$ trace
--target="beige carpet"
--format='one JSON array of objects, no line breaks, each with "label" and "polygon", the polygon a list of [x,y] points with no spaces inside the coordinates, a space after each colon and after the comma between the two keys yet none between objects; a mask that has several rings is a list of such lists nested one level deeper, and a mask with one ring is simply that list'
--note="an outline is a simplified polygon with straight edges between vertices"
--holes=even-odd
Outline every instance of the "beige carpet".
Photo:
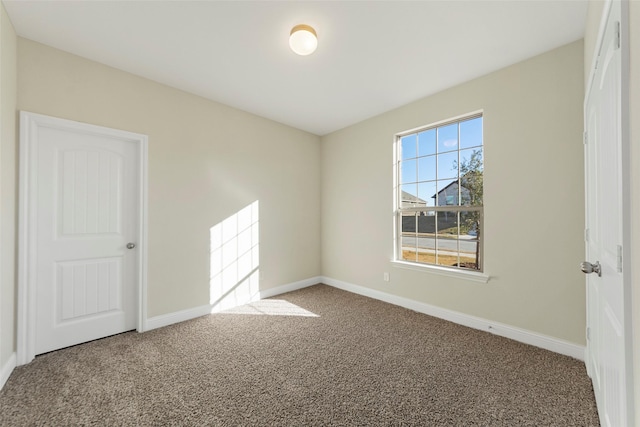
[{"label": "beige carpet", "polygon": [[39,356],[29,365],[16,369],[0,394],[0,425],[78,425],[347,426],[599,426],[591,386],[583,362],[323,285],[319,285],[287,294],[229,313],[208,316],[142,334],[132,332]]}]

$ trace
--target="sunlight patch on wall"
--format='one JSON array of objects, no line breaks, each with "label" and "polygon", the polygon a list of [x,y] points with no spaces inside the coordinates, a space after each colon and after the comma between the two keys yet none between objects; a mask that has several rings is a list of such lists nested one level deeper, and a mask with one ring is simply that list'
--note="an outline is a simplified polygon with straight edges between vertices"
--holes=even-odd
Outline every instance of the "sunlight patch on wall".
[{"label": "sunlight patch on wall", "polygon": [[264,315],[277,316],[291,316],[314,317],[319,317],[318,315],[285,300],[267,299],[269,300],[262,300],[226,310],[222,313],[229,314]]},{"label": "sunlight patch on wall", "polygon": [[256,201],[210,228],[210,303],[214,312],[246,304],[260,299],[259,290],[259,202]]}]

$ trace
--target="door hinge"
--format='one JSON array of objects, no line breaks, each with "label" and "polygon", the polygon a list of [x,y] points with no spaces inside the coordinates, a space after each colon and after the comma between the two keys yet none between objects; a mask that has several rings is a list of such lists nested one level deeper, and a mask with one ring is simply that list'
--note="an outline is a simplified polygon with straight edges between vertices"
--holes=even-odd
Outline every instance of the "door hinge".
[{"label": "door hinge", "polygon": [[584,145],[587,145],[588,141],[588,133],[585,131],[583,134],[583,141]]},{"label": "door hinge", "polygon": [[619,49],[621,46],[621,24],[618,20],[616,23],[615,33],[616,31],[615,38],[615,49]]},{"label": "door hinge", "polygon": [[619,245],[617,247],[617,272],[622,273],[623,265],[623,260],[622,247],[623,246]]},{"label": "door hinge", "polygon": [[587,340],[590,340],[590,327],[587,327],[586,330],[586,336]]},{"label": "door hinge", "polygon": [[585,242],[588,242],[589,240],[589,229],[587,228],[585,228],[584,232],[584,236]]}]

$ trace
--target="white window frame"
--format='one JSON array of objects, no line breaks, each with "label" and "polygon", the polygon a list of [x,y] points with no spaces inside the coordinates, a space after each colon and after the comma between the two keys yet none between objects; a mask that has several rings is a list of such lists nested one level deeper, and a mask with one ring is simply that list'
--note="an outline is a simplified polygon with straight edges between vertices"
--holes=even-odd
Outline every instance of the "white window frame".
[{"label": "white window frame", "polygon": [[[485,283],[489,280],[489,276],[484,272],[484,242],[485,238],[484,227],[484,205],[477,207],[455,205],[410,207],[402,208],[400,200],[401,195],[400,174],[400,168],[399,147],[401,139],[406,136],[480,117],[483,117],[483,129],[484,127],[484,115],[482,110],[474,112],[398,133],[394,137],[393,151],[394,203],[394,257],[392,261],[393,265],[400,268],[422,271],[427,271],[446,276],[450,276]],[[423,212],[425,211],[440,211],[455,212],[480,211],[480,225],[481,233],[479,243],[479,255],[480,263],[479,270],[473,270],[460,267],[439,265],[407,260],[402,259],[402,214],[409,212]],[[460,200],[461,194],[460,186],[458,186],[458,200]],[[483,160],[484,158],[484,129],[483,131]],[[460,153],[460,145],[456,151]]]}]

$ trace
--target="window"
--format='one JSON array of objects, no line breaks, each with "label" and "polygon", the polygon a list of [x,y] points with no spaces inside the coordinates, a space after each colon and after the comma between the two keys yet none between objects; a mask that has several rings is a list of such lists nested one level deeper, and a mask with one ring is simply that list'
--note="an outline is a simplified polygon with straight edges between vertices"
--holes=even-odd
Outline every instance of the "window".
[{"label": "window", "polygon": [[396,232],[396,260],[421,264],[435,265],[455,269],[482,271],[483,171],[483,115],[474,115],[452,121],[397,135],[395,144],[396,154],[395,218]]}]

